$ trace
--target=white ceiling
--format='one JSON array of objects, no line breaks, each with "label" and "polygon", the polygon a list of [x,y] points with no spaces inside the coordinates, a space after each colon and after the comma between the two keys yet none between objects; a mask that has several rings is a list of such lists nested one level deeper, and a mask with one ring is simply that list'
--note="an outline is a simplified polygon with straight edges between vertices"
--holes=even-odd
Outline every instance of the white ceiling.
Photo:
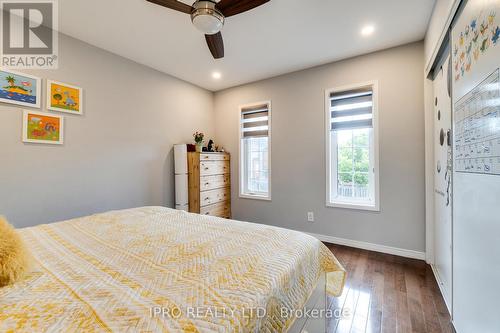
[{"label": "white ceiling", "polygon": [[[249,12],[228,18],[222,32],[225,43],[225,58],[218,60],[213,59],[206,45],[203,35],[192,26],[189,15],[177,12],[140,0],[59,0],[60,21],[59,26],[62,32],[96,46],[208,89],[214,91],[358,55],[423,39],[435,0],[274,0]],[[377,29],[371,37],[362,37],[360,31],[366,24],[373,24]],[[211,73],[218,70],[222,75],[221,80],[213,80]],[[189,0],[182,1],[191,5]]]}]

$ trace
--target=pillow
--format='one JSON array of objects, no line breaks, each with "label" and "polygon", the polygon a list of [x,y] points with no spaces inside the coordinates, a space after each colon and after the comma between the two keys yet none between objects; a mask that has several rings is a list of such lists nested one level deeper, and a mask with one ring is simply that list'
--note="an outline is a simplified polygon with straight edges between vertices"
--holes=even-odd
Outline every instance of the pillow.
[{"label": "pillow", "polygon": [[0,216],[0,287],[12,284],[22,279],[29,269],[31,257],[20,236],[13,227],[6,220],[6,219]]}]

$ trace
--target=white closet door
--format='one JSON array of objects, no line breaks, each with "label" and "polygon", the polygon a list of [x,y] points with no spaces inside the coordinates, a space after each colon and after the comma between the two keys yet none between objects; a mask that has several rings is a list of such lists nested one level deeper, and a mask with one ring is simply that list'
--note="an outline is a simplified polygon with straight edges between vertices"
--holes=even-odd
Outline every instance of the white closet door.
[{"label": "white closet door", "polygon": [[449,64],[449,54],[439,70],[434,81],[434,142],[434,181],[435,187],[434,196],[435,212],[434,223],[435,227],[434,234],[434,246],[435,250],[434,267],[441,290],[450,311],[452,288],[452,207],[451,203],[452,159],[451,132],[452,122],[452,105],[448,76],[450,71]]},{"label": "white closet door", "polygon": [[468,0],[453,26],[451,37],[453,54],[453,83],[454,157],[453,246],[453,322],[458,333],[500,333],[500,133],[500,0]]}]

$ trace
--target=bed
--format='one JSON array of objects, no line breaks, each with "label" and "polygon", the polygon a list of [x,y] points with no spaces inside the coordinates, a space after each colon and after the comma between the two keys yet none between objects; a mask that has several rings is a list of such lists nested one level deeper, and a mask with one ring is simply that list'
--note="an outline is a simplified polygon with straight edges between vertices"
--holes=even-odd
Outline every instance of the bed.
[{"label": "bed", "polygon": [[335,296],[341,294],[345,276],[343,268],[329,250],[315,238],[299,232],[268,226],[199,215],[161,207],[145,207],[106,213],[18,230],[34,256],[34,268],[24,280],[14,285],[0,288],[0,332],[57,332],[61,331],[96,332],[281,332],[290,331],[297,321],[293,316],[282,316],[283,309],[294,310],[303,307],[317,288],[318,283],[324,283],[329,294]]}]

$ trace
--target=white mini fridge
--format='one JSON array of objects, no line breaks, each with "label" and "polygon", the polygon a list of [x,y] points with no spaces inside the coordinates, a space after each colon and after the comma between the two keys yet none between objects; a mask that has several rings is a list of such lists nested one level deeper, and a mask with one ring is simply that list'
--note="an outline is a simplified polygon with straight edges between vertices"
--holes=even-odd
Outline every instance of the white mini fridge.
[{"label": "white mini fridge", "polygon": [[180,210],[189,211],[188,181],[188,173],[187,150],[187,144],[179,144],[174,146],[175,178],[175,204],[176,209]]}]

